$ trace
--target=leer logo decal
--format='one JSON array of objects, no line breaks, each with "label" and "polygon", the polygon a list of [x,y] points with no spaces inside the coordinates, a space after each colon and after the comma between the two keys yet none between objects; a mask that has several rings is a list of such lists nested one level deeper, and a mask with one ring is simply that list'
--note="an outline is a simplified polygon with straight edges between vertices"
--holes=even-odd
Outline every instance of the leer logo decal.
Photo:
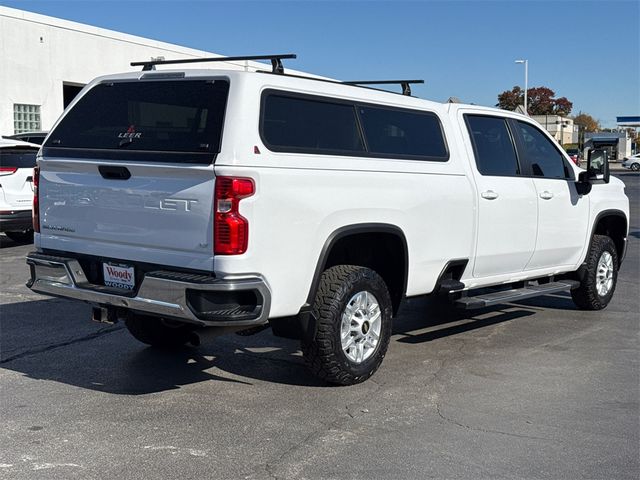
[{"label": "leer logo decal", "polygon": [[136,132],[135,125],[130,125],[126,132],[123,132],[118,134],[118,138],[125,139],[134,139],[141,138],[142,134],[141,132]]}]

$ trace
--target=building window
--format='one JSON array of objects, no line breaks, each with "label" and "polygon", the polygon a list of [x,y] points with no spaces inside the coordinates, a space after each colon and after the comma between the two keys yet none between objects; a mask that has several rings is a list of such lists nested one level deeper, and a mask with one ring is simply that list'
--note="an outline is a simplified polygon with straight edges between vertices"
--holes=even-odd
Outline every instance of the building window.
[{"label": "building window", "polygon": [[40,105],[14,104],[14,134],[41,130],[41,120]]}]

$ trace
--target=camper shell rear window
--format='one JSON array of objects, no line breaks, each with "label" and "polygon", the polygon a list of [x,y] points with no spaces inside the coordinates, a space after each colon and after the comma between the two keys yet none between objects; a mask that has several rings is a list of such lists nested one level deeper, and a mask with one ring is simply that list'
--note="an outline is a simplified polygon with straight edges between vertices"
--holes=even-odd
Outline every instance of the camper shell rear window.
[{"label": "camper shell rear window", "polygon": [[220,149],[223,126],[230,82],[226,79],[204,80],[146,80],[104,82],[97,85],[80,98],[49,136],[43,147],[44,156],[76,157],[187,163],[211,163]]}]

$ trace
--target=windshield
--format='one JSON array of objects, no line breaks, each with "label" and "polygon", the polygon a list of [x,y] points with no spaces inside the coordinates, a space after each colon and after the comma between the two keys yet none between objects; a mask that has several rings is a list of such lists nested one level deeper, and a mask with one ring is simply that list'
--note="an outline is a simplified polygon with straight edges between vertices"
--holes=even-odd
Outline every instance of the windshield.
[{"label": "windshield", "polygon": [[102,83],[89,90],[70,110],[51,134],[44,146],[50,150],[44,153],[51,155],[52,151],[63,149],[65,155],[87,156],[70,150],[111,150],[110,158],[124,157],[134,159],[131,154],[114,152],[152,152],[173,153],[172,162],[176,157],[175,152],[195,154],[212,154],[219,153],[229,82],[222,80],[137,81]]}]

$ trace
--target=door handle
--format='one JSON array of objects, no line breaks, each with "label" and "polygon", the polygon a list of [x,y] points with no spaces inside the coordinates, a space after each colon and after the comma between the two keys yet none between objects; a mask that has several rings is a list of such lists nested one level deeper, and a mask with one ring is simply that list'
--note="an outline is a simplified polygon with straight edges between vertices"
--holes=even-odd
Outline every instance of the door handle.
[{"label": "door handle", "polygon": [[487,191],[481,193],[481,197],[488,200],[493,200],[498,198],[499,197],[498,193],[495,192],[491,190],[487,190]]},{"label": "door handle", "polygon": [[548,191],[544,191],[539,194],[540,198],[547,200],[552,199],[554,195],[554,194]]}]

